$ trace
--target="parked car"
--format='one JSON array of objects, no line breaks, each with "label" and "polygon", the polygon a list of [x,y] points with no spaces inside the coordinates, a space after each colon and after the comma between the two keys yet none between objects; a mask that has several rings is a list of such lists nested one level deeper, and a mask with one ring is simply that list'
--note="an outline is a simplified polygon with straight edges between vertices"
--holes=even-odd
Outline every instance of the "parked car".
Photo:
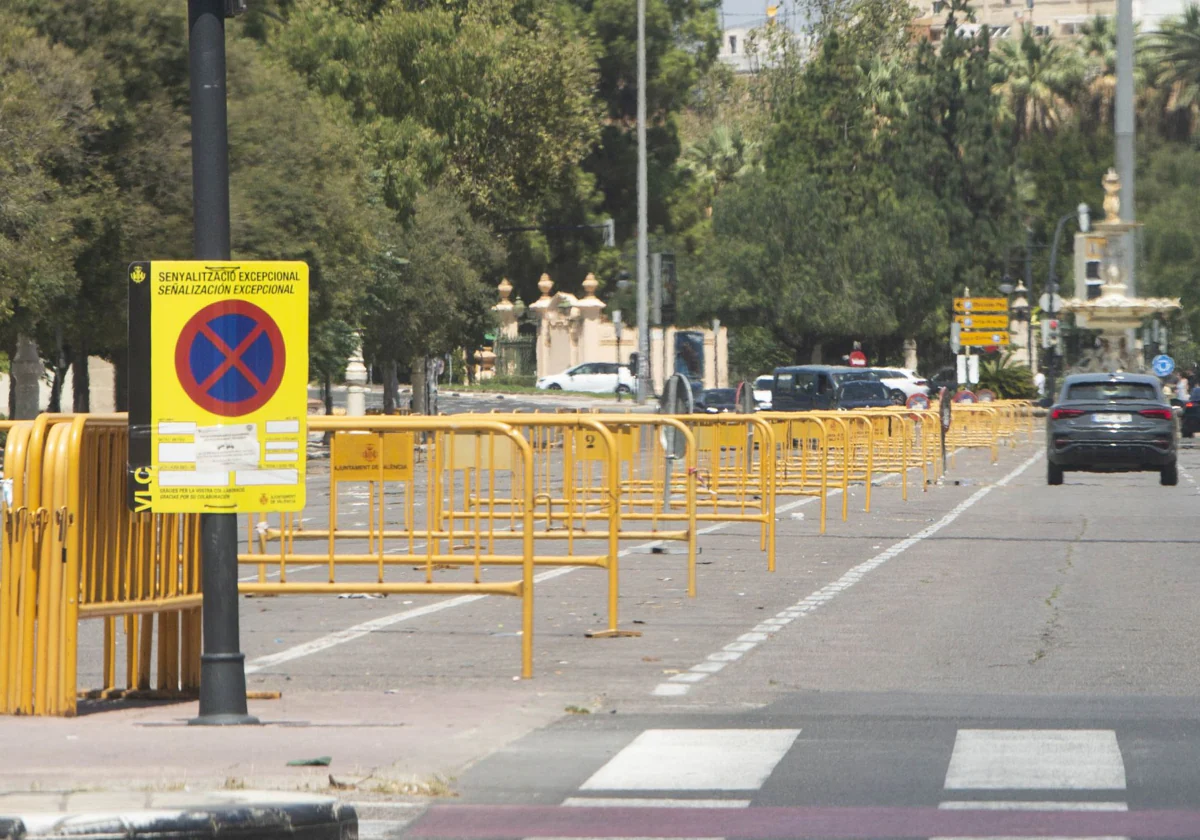
[{"label": "parked car", "polygon": [[759,410],[771,410],[772,406],[772,390],[774,379],[773,375],[762,375],[755,379],[753,385],[753,397]]},{"label": "parked car", "polygon": [[886,407],[904,403],[904,398],[894,389],[890,389],[881,381],[858,380],[860,381],[848,381],[838,387],[835,395],[834,406],[839,409],[846,410],[859,408]]},{"label": "parked car", "polygon": [[866,368],[812,365],[777,368],[774,372],[772,387],[772,411],[830,410],[837,407],[837,389],[848,382],[857,381],[878,382],[877,377]]},{"label": "parked car", "polygon": [[733,412],[737,410],[736,397],[736,390],[729,388],[717,388],[702,391],[695,403],[695,411],[701,413],[716,413]]},{"label": "parked car", "polygon": [[1177,485],[1175,415],[1157,377],[1142,374],[1075,374],[1066,378],[1056,402],[1051,406],[1047,421],[1047,484],[1060,485],[1067,470],[1098,472],[1157,471],[1162,485]]},{"label": "parked car", "polygon": [[592,393],[632,393],[636,385],[636,381],[628,366],[614,363],[584,363],[571,368],[561,373],[540,378],[535,385],[540,389],[577,391]]},{"label": "parked car", "polygon": [[900,396],[903,401],[914,395],[929,395],[929,382],[916,374],[913,370],[897,368],[869,368],[894,396]]},{"label": "parked car", "polygon": [[1190,438],[1194,436],[1196,432],[1200,430],[1200,386],[1192,388],[1187,400],[1183,402],[1180,418],[1181,433],[1183,437]]}]

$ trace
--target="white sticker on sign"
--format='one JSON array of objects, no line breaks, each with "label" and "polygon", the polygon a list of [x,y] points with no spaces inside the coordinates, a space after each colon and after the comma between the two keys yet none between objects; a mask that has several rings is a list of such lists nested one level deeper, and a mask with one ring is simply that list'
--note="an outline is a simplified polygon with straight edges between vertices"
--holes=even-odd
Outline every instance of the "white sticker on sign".
[{"label": "white sticker on sign", "polygon": [[238,424],[198,427],[195,437],[195,447],[196,469],[200,471],[231,470],[258,466],[260,461],[260,448],[256,424]]}]

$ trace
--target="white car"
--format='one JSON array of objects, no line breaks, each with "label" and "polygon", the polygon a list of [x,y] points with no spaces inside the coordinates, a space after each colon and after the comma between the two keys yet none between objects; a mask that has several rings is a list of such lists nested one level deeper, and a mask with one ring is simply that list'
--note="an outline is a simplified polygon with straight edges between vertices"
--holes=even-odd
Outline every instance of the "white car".
[{"label": "white car", "polygon": [[770,410],[772,406],[773,390],[774,379],[773,375],[764,375],[756,378],[753,383],[753,397],[758,408],[762,410]]},{"label": "white car", "polygon": [[902,393],[905,400],[914,395],[919,394],[927,396],[929,392],[929,383],[914,371],[906,369],[884,368],[872,368],[871,371],[879,381],[883,383],[894,396],[896,392]]},{"label": "white car", "polygon": [[636,382],[628,366],[614,363],[584,363],[571,368],[561,373],[540,378],[536,383],[536,387],[540,389],[612,394],[617,393],[628,394],[633,392]]}]

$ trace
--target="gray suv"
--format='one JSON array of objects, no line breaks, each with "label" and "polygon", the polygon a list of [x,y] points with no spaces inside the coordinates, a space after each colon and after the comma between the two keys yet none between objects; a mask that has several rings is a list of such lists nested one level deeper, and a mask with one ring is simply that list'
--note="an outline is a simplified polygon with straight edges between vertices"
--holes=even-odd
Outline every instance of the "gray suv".
[{"label": "gray suv", "polygon": [[1047,424],[1048,484],[1061,485],[1066,470],[1098,472],[1158,471],[1162,485],[1177,485],[1176,426],[1172,405],[1164,398],[1158,378],[1144,375],[1115,373],[1071,375],[1065,379],[1057,401],[1050,409]]}]

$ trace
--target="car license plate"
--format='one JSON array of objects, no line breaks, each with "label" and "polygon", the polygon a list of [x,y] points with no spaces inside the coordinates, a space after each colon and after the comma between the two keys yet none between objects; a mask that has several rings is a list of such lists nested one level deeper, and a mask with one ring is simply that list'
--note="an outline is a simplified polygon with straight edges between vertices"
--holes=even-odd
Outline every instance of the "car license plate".
[{"label": "car license plate", "polygon": [[1128,413],[1097,413],[1093,415],[1094,422],[1098,423],[1117,424],[1132,423],[1132,415]]}]

